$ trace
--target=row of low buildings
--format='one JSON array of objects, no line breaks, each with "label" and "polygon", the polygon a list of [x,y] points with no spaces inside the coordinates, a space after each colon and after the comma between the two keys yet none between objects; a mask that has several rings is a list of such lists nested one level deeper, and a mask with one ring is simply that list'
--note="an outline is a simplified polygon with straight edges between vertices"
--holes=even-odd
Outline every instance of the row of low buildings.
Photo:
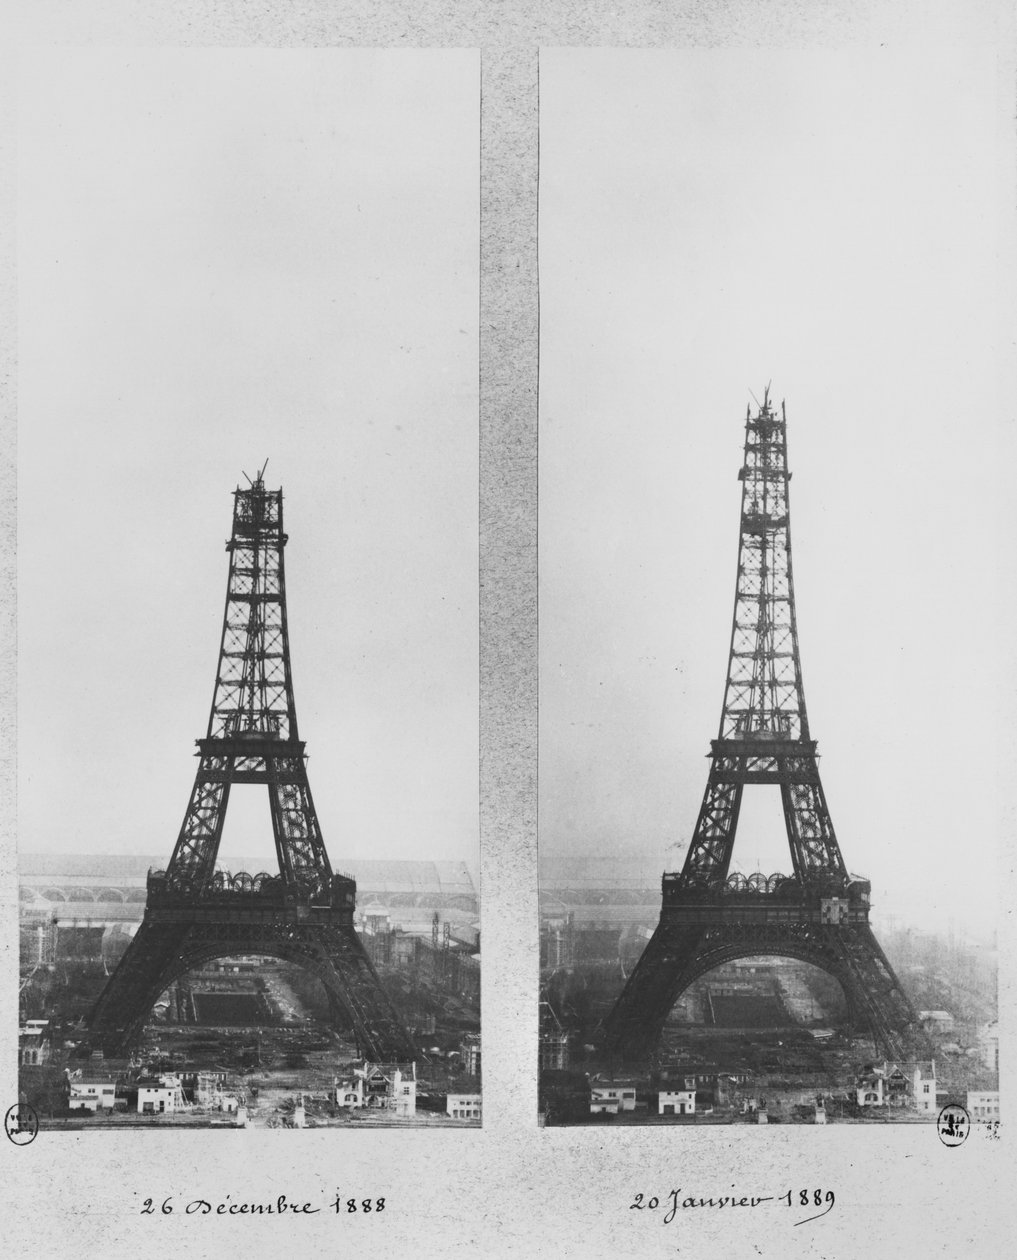
[{"label": "row of low buildings", "polygon": [[[666,1088],[660,1088],[652,1093],[649,1102],[651,1108],[655,1106],[655,1114],[662,1117],[694,1117],[697,1113],[697,1096],[699,1092],[695,1076],[671,1081]],[[636,1111],[636,1088],[634,1084],[622,1085],[616,1083],[611,1085],[591,1084],[590,1114],[618,1114]],[[766,1122],[767,1112],[765,1100],[746,1098],[741,1101],[741,1114],[754,1116],[762,1123]],[[813,1103],[816,1123],[826,1123],[825,1102],[818,1095]],[[708,1113],[714,1109],[710,1105]]]},{"label": "row of low buildings", "polygon": [[[233,1112],[244,1104],[243,1091],[230,1085],[226,1073],[201,1071],[168,1073],[131,1079],[130,1074],[112,1072],[97,1063],[64,1072],[66,1107],[72,1111],[134,1111],[145,1115],[172,1113],[188,1107]],[[334,1080],[330,1101],[340,1108],[382,1108],[398,1116],[414,1116],[417,1111],[417,1064],[371,1064],[353,1064]],[[26,1067],[44,1066],[53,1055],[52,1026],[48,1020],[24,1020],[19,1030],[19,1062]],[[445,1095],[445,1114],[454,1119],[481,1120],[481,1095],[479,1090]],[[465,1033],[456,1052],[462,1075],[480,1077],[482,1062],[481,1039],[478,1033]]]},{"label": "row of low buildings", "polygon": [[[713,1113],[718,1107],[734,1115],[754,1115],[764,1123],[768,1112],[767,1098],[754,1089],[750,1073],[725,1073],[704,1065],[687,1065],[662,1069],[652,1080],[587,1078],[578,1073],[552,1069],[542,1071],[542,1082],[558,1110],[567,1109],[574,1121],[584,1115],[615,1115],[635,1112],[638,1106],[657,1116],[688,1117]],[[780,1092],[780,1098],[801,1118],[813,1117],[817,1123],[825,1123],[828,1102],[855,1108],[858,1114],[904,1112],[933,1121],[947,1101],[960,1101],[955,1092],[937,1089],[934,1060],[900,1064],[869,1065],[857,1075],[851,1089],[827,1096],[805,1088],[792,1097]],[[999,1091],[967,1091],[966,1108],[975,1123],[999,1120]]]},{"label": "row of low buildings", "polygon": [[235,1114],[244,1104],[243,1093],[228,1087],[225,1074],[211,1073],[177,1074],[167,1073],[122,1082],[117,1074],[90,1069],[84,1069],[73,1072],[67,1070],[65,1078],[66,1105],[69,1111],[101,1112],[106,1111],[135,1111],[140,1115],[172,1114],[193,1107]]},{"label": "row of low buildings", "polygon": [[[735,1084],[736,1078],[694,1068],[686,1071],[662,1073],[649,1089],[640,1091],[648,1108],[662,1116],[693,1116],[699,1111],[713,1111],[716,1102],[729,1100],[728,1088]],[[613,1080],[608,1082],[595,1077],[590,1082],[590,1114],[618,1114],[636,1111],[638,1082]]]},{"label": "row of low buildings", "polygon": [[[335,1078],[331,1099],[336,1106],[353,1110],[361,1109],[380,1110],[404,1119],[417,1115],[417,1079],[415,1063],[393,1064],[377,1064],[364,1061],[362,1065],[351,1065],[347,1071]],[[445,1096],[445,1115],[457,1120],[480,1121],[482,1116],[481,1093],[450,1093]]]},{"label": "row of low buildings", "polygon": [[[189,1074],[166,1073],[127,1082],[114,1073],[95,1069],[83,1069],[65,1074],[66,1105],[69,1111],[90,1112],[135,1111],[140,1115],[165,1115],[191,1109],[237,1113],[247,1104],[243,1092],[229,1086],[225,1074],[200,1072]],[[339,1108],[381,1110],[405,1119],[417,1115],[417,1079],[415,1063],[377,1064],[366,1062],[352,1065],[334,1079],[330,1101]],[[450,1093],[445,1096],[445,1114],[455,1120],[480,1121],[482,1113],[480,1092],[472,1093]]]},{"label": "row of low buildings", "polygon": [[[946,1103],[959,1101],[956,1091],[937,1088],[935,1060],[902,1065],[885,1063],[880,1067],[873,1067],[860,1075],[856,1083],[855,1095],[858,1107],[883,1108],[906,1108],[928,1118],[935,1118]],[[975,1122],[999,1120],[999,1090],[965,1090],[964,1094],[966,1109]]]}]

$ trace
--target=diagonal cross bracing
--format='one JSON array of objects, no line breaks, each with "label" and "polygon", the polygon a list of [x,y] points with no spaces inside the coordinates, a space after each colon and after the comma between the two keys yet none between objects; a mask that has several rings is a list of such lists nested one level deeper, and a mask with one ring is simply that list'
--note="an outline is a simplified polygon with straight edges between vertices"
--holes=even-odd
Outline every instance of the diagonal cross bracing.
[{"label": "diagonal cross bracing", "polygon": [[[356,882],[332,871],[313,802],[295,712],[286,613],[282,492],[266,490],[260,473],[248,490],[235,490],[227,592],[216,677],[206,736],[198,742],[199,768],[168,869],[149,874],[145,919],[91,1014],[90,1027],[108,1051],[117,1054],[140,1030],[154,1001],[171,980],[207,959],[240,952],[274,954],[300,963],[319,975],[335,1007],[353,1030],[361,1052],[381,1061],[413,1058],[414,1049],[353,928]],[[265,784],[280,876],[229,874],[215,869],[232,785]]]},{"label": "diagonal cross bracing", "polygon": [[[816,743],[811,739],[802,681],[794,597],[785,415],[770,406],[768,391],[756,415],[746,415],[737,573],[729,657],[718,738],[713,741],[706,789],[682,871],[663,875],[661,921],[604,1026],[606,1047],[630,1059],[651,1053],[671,1006],[684,989],[707,970],[735,957],[777,953],[811,962],[839,979],[854,1015],[866,1021],[876,1039],[892,1054],[916,1016],[868,925],[870,884],[847,873],[820,781]],[[793,876],[732,875],[730,870],[743,791],[757,784],[778,784]]]}]

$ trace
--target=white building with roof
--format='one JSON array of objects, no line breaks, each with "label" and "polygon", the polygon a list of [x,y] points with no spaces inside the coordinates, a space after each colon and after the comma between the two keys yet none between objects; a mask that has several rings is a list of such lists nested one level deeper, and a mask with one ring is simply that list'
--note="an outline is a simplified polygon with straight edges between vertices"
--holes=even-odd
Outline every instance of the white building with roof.
[{"label": "white building with roof", "polygon": [[679,1085],[679,1079],[668,1083],[668,1088],[658,1090],[658,1115],[694,1115],[696,1111],[696,1080],[694,1076],[686,1077]]},{"label": "white building with roof", "polygon": [[358,909],[358,916],[361,922],[363,931],[370,935],[387,934],[391,929],[391,916],[388,908],[375,898]]},{"label": "white building with roof", "polygon": [[635,1084],[630,1081],[614,1081],[606,1082],[594,1078],[591,1082],[591,1102],[608,1102],[617,1101],[617,1111],[634,1111],[636,1104],[636,1091]]},{"label": "white building with roof", "polygon": [[66,1082],[68,1109],[93,1111],[114,1109],[116,1093],[116,1078],[113,1074],[90,1071],[68,1076]]},{"label": "white building with roof", "polygon": [[855,1082],[855,1095],[858,1106],[863,1107],[884,1106],[887,1101],[884,1090],[885,1082],[885,1070],[881,1068],[873,1068],[858,1075]]},{"label": "white building with roof", "polygon": [[934,1060],[917,1062],[914,1068],[912,1080],[913,1084],[913,1096],[915,1109],[922,1115],[933,1117],[938,1115],[936,1087],[935,1064]]},{"label": "white building with roof", "polygon": [[399,1116],[410,1117],[416,1115],[416,1078],[415,1063],[393,1064],[375,1064],[365,1061],[362,1066],[354,1066],[351,1073],[334,1079],[333,1094],[336,1105],[344,1107],[386,1109]]},{"label": "white building with roof", "polygon": [[166,1074],[156,1078],[142,1078],[137,1083],[137,1114],[163,1114],[182,1110],[185,1106],[180,1079],[174,1074]]},{"label": "white building with roof", "polygon": [[1000,1120],[999,1091],[968,1091],[967,1093],[967,1110],[972,1121],[976,1123],[988,1123]]},{"label": "white building with roof", "polygon": [[448,1094],[446,1102],[446,1114],[453,1119],[470,1120],[480,1121],[481,1117],[481,1096],[478,1092],[469,1094]]}]

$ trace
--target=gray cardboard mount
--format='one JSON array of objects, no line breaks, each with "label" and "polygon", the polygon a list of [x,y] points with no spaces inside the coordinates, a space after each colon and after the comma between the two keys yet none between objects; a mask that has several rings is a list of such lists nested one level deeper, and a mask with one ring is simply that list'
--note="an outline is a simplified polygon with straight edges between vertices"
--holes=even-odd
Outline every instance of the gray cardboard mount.
[{"label": "gray cardboard mount", "polygon": [[[672,1131],[538,1129],[536,1113],[537,863],[538,50],[543,47],[778,48],[872,47],[991,46],[998,50],[1000,89],[1000,216],[1012,218],[1014,22],[1010,4],[804,3],[457,3],[453,0],[348,3],[25,3],[8,5],[0,76],[2,248],[3,546],[2,879],[5,1018],[0,1029],[1,1098],[16,1099],[17,888],[15,843],[17,384],[16,166],[17,62],[21,48],[53,46],[476,49],[479,65],[480,308],[479,447],[480,823],[483,932],[484,1125],[480,1132],[270,1132],[41,1135],[29,1148],[2,1142],[3,1235],[11,1254],[70,1256],[335,1254],[367,1249],[395,1257],[997,1255],[1013,1228],[1013,1147],[1010,1135],[1012,915],[1000,924],[1004,1039],[1002,1139],[946,1150],[928,1127]],[[776,1213],[708,1211],[665,1225],[630,1208],[636,1194],[769,1195],[800,1187],[834,1189],[837,1209],[821,1221],[797,1229]],[[144,1199],[259,1201],[277,1196],[325,1205],[337,1190],[386,1199],[385,1214],[274,1219],[184,1214],[140,1215]],[[1009,905],[1013,892],[1012,781],[1001,785],[1001,835],[1011,835],[1000,869]],[[1012,329],[1013,249],[999,257],[1006,280],[1001,320]],[[1000,688],[1013,697],[1013,656],[1000,663]],[[1000,350],[1000,380],[1013,379],[1010,347]],[[986,616],[1006,616],[1011,602],[1006,591]],[[994,738],[1014,742],[1013,713]],[[1012,429],[1012,406],[1001,386],[999,407]]]}]

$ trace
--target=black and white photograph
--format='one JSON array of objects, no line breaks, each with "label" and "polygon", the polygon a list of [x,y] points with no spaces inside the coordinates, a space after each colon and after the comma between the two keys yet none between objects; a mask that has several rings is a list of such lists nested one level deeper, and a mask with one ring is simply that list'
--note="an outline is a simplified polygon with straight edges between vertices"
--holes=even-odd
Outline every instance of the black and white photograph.
[{"label": "black and white photograph", "polygon": [[996,499],[999,310],[995,61],[991,52],[706,50],[553,50],[541,58],[541,447],[540,1108],[546,1124],[664,1125],[932,1123],[954,1103],[977,1125],[999,1126],[996,895],[1001,820],[996,585],[1002,503]]},{"label": "black and white photograph", "polygon": [[480,1123],[480,969],[477,807],[477,56],[467,51],[152,49],[49,49],[23,59],[19,117],[19,688],[20,1094],[45,1128],[474,1126]]},{"label": "black and white photograph", "polygon": [[1017,269],[1017,11],[1012,0],[632,0],[261,0],[10,0],[0,19],[0,1192],[5,1250],[43,1259],[378,1254],[388,1260],[839,1260],[1003,1255],[1017,1226],[1013,1155],[1017,616],[1012,550]]}]

